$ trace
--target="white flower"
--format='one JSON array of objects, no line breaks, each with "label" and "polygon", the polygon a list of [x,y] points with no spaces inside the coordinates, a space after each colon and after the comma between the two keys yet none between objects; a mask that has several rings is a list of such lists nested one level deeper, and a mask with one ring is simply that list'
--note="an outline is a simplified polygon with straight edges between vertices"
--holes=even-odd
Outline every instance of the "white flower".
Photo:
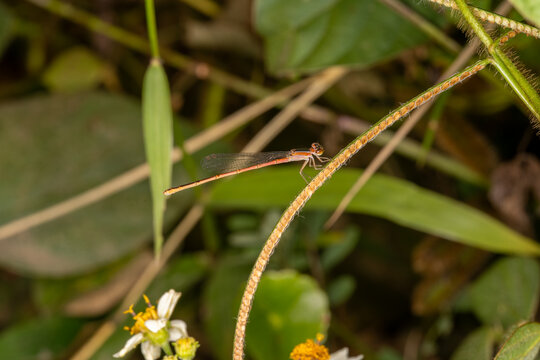
[{"label": "white flower", "polygon": [[131,306],[126,313],[131,313],[135,322],[132,328],[127,328],[133,336],[127,341],[125,345],[120,351],[112,356],[118,358],[125,356],[127,353],[141,344],[141,350],[145,360],[154,360],[160,357],[162,348],[170,349],[168,342],[173,342],[181,338],[188,336],[187,331],[187,327],[184,321],[178,320],[169,321],[171,315],[181,295],[182,294],[171,289],[160,297],[158,302],[157,309],[152,305],[146,296],[144,296],[146,302],[148,306],[144,313],[135,314]]},{"label": "white flower", "polygon": [[113,355],[113,357],[117,358],[124,357],[127,353],[128,352],[133,349],[144,340],[144,335],[141,333],[137,333],[129,339],[121,350]]},{"label": "white flower", "polygon": [[349,357],[348,354],[348,348],[342,348],[342,349],[335,352],[331,354],[330,360],[361,360],[363,359],[363,355],[359,355],[354,357]]}]

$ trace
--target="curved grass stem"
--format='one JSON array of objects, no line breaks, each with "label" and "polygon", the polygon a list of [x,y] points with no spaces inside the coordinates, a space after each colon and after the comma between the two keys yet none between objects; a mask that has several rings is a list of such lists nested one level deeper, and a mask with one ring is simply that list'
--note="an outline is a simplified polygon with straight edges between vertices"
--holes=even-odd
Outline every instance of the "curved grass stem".
[{"label": "curved grass stem", "polygon": [[430,100],[437,95],[482,70],[490,61],[482,60],[467,68],[463,71],[436,85],[405,104],[382,119],[361,135],[355,139],[329,162],[311,181],[300,193],[285,211],[267,240],[256,261],[247,283],[241,302],[236,324],[233,354],[233,360],[242,360],[244,356],[244,349],[246,328],[252,304],[259,282],[272,254],[277,246],[282,235],[293,219],[315,192],[340,168],[357,152],[383,131],[418,107]]}]

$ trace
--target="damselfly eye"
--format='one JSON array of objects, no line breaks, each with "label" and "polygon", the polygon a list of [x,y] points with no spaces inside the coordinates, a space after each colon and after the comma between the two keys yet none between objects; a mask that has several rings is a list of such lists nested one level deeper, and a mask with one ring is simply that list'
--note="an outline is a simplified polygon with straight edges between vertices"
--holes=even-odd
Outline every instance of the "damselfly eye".
[{"label": "damselfly eye", "polygon": [[311,146],[311,151],[317,155],[322,155],[324,152],[324,148],[318,143],[313,143]]}]

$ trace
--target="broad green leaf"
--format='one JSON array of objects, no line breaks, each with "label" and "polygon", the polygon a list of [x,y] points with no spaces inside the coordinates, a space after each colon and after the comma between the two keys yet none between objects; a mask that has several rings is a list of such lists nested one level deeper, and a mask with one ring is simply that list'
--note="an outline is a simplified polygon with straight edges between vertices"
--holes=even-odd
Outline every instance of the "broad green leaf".
[{"label": "broad green leaf", "polygon": [[536,26],[540,26],[540,2],[537,0],[509,0],[512,4],[518,11],[522,16]]},{"label": "broad green leaf", "polygon": [[291,270],[285,271],[267,271],[262,277],[254,300],[246,336],[247,351],[254,359],[259,360],[287,359],[295,346],[309,338],[315,338],[317,333],[325,333],[329,323],[329,309],[328,300],[325,294],[317,285],[315,281],[311,278]]},{"label": "broad green leaf", "polygon": [[[95,187],[143,163],[144,153],[140,117],[140,104],[130,98],[98,92],[77,94],[46,96],[38,96],[0,105],[0,142],[4,151],[0,152],[0,169],[10,169],[0,175],[0,226],[63,201]],[[87,272],[114,261],[139,248],[150,240],[152,232],[151,201],[148,191],[148,183],[144,181],[130,188],[60,218],[6,239],[1,240],[0,265],[20,273],[58,277]],[[168,225],[189,203],[184,200],[189,193],[179,195],[171,205],[168,220]],[[185,178],[176,180],[182,182]]]},{"label": "broad green leaf", "polygon": [[233,349],[233,344],[235,324],[235,320],[237,316],[241,298],[247,280],[255,259],[253,255],[225,255],[214,267],[214,271],[206,285],[203,296],[204,320],[205,333],[209,342],[209,346],[207,348],[211,350],[215,358],[221,360],[230,360]]},{"label": "broad green leaf", "polygon": [[43,358],[52,359],[62,358],[66,356],[66,350],[84,323],[81,320],[57,317],[47,319],[41,318],[35,318],[23,324],[19,324],[6,329],[0,333],[0,353],[4,359],[28,360],[34,360]]},{"label": "broad green leaf", "polygon": [[532,319],[538,306],[540,286],[540,267],[534,259],[512,257],[499,260],[486,271],[470,287],[469,294],[473,310],[478,317],[486,324],[507,328],[516,323]]},{"label": "broad green leaf", "polygon": [[265,60],[270,71],[276,73],[312,71],[337,64],[364,67],[392,57],[404,50],[419,44],[426,40],[426,36],[412,24],[378,1],[368,0],[322,0],[300,1],[278,0],[258,0],[255,4],[255,22],[257,30],[265,39]]},{"label": "broad green leaf", "polygon": [[11,12],[4,4],[0,3],[0,59],[4,50],[8,44],[14,34],[15,20]]},{"label": "broad green leaf", "polygon": [[495,360],[535,360],[540,348],[540,323],[529,323],[521,326],[515,330],[496,355]]},{"label": "broad green leaf", "polygon": [[493,329],[486,327],[481,327],[467,336],[459,346],[452,356],[450,360],[469,360],[473,359],[478,360],[491,360],[492,358],[494,343],[494,338]]},{"label": "broad green leaf", "polygon": [[79,46],[67,50],[56,57],[45,71],[43,75],[43,82],[52,92],[74,92],[91,89],[95,87],[100,83],[104,76],[105,72],[104,64],[94,53],[87,49]]},{"label": "broad green leaf", "polygon": [[144,140],[147,160],[150,167],[150,184],[152,200],[155,254],[159,257],[163,240],[162,230],[165,207],[165,198],[162,192],[171,186],[172,163],[171,159],[173,130],[172,125],[172,111],[168,81],[164,70],[160,62],[153,59],[145,75],[143,83],[143,126]]},{"label": "broad green leaf", "polygon": [[[383,175],[374,175],[349,205],[348,211],[367,214],[384,218],[405,226],[468,245],[495,252],[525,254],[540,254],[540,246],[534,242],[480,211],[447,197],[419,187],[409,182]],[[298,174],[298,167],[284,166],[241,174],[229,180],[221,181],[214,186],[209,204],[216,207],[262,209],[270,207],[284,207],[289,205],[306,184]],[[307,202],[307,209],[333,210],[361,173],[360,170],[344,168],[337,173]]]}]

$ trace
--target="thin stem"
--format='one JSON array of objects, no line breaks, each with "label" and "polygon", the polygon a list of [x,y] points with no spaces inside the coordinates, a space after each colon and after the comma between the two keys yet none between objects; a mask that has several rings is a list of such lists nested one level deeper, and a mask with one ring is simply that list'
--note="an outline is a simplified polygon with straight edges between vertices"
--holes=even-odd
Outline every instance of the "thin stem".
[{"label": "thin stem", "polygon": [[[536,28],[536,27],[521,23],[492,12],[486,11],[482,9],[471,6],[469,6],[474,15],[481,20],[489,23],[498,25],[532,37],[540,38],[540,29]],[[442,6],[457,10],[458,8],[456,4],[453,0],[429,0],[430,2],[435,3]]]},{"label": "thin stem", "polygon": [[27,1],[47,10],[50,12],[72,21],[83,26],[90,30],[108,37],[132,49],[145,53],[149,53],[149,48],[148,44],[143,37],[138,36],[113,25],[109,24],[94,16],[67,3],[57,0],[27,0]]},{"label": "thin stem", "polygon": [[[362,174],[355,183],[349,190],[331,216],[325,224],[325,229],[329,229],[338,218],[339,218],[355,195],[395,150],[398,145],[404,140],[406,136],[429,109],[433,102],[424,106],[413,113],[396,132],[391,139],[377,154],[366,168]],[[437,81],[440,82],[447,78],[461,69],[475,53],[480,44],[479,40],[475,39],[467,45],[459,55]]]},{"label": "thin stem", "polygon": [[256,261],[247,283],[242,299],[237,319],[233,352],[233,360],[243,360],[246,329],[251,308],[255,293],[262,275],[283,233],[297,214],[316,191],[341,167],[349,161],[352,156],[383,131],[394,123],[437,95],[478,72],[488,64],[490,60],[482,60],[446,80],[413,99],[376,123],[368,130],[354,140],[328,163],[311,181],[300,193],[285,211],[266,242]]},{"label": "thin stem", "polygon": [[293,100],[278,114],[255,136],[251,140],[245,147],[245,152],[254,152],[258,148],[263,148],[274,138],[302,112],[308,106],[325,92],[328,88],[332,86],[348,72],[347,68],[339,66],[335,66],[326,69],[320,73],[303,93]]},{"label": "thin stem", "polygon": [[532,86],[511,61],[491,38],[475,17],[464,0],[454,0],[459,10],[474,32],[486,47],[493,60],[494,65],[510,86],[536,118],[536,122],[540,125],[540,98]]},{"label": "thin stem", "polygon": [[[142,37],[133,34],[118,27],[105,22],[89,13],[79,9],[67,3],[57,0],[27,0],[27,1],[58,15],[81,25],[95,32],[108,37],[130,48],[143,53],[150,53],[150,49],[146,40]],[[175,67],[192,73],[201,79],[208,79],[224,86],[240,94],[255,98],[262,98],[269,95],[271,91],[257,84],[247,81],[201,62],[197,62],[169,48],[161,47],[161,55],[164,61],[170,65]],[[522,30],[524,25],[517,23],[512,29],[523,32],[529,35],[534,35]],[[446,5],[447,0],[430,0],[430,1]],[[496,24],[507,22],[501,20]]]},{"label": "thin stem", "polygon": [[[458,179],[468,182],[482,188],[486,188],[489,182],[485,176],[477,171],[472,169],[456,160],[435,150],[431,150],[426,159],[426,165]],[[345,115],[339,115],[327,110],[320,109],[320,111],[314,112],[310,110],[302,112],[305,119],[314,123],[337,127],[340,132],[356,136],[366,131],[372,124],[357,118]],[[418,160],[422,155],[423,150],[420,144],[415,140],[409,138],[405,138],[399,143],[395,149],[395,153],[411,160]],[[382,147],[386,146],[396,134],[396,133],[388,129],[373,140],[373,144]],[[421,110],[428,107],[431,104],[426,104],[412,115],[411,118],[417,114]]]},{"label": "thin stem", "polygon": [[161,344],[161,347],[165,354],[170,356],[173,355],[172,350],[168,341],[164,342],[166,343]]},{"label": "thin stem", "polygon": [[149,43],[150,41],[151,54],[153,58],[159,58],[159,47],[157,35],[156,16],[155,18],[154,0],[145,0],[145,5],[147,24]]},{"label": "thin stem", "polygon": [[468,6],[464,0],[457,0],[455,2],[458,8],[461,12],[465,19],[469,24],[472,28],[475,34],[486,47],[489,48],[492,46],[492,40],[483,27],[476,19],[472,13],[469,9]]},{"label": "thin stem", "polygon": [[[79,9],[67,3],[57,0],[26,0],[51,12],[81,25],[95,32],[108,37],[130,48],[146,54],[152,54],[148,43],[143,37],[135,35],[123,29],[105,22],[89,13]],[[267,96],[273,92],[261,86],[247,81],[201,62],[197,62],[167,47],[161,47],[161,56],[168,64],[177,68],[182,69],[194,74],[201,79],[208,79],[235,91],[240,94],[253,98],[262,98]]]},{"label": "thin stem", "polygon": [[[425,158],[426,165],[443,173],[486,189],[489,182],[485,176],[448,156],[432,149]],[[395,153],[412,160],[418,160],[424,156],[422,146],[416,141],[409,138],[405,138],[396,146]],[[343,132],[357,136],[367,130],[371,124],[363,123],[357,119],[345,116],[340,116],[337,120],[336,126]],[[396,133],[389,130],[387,130],[372,141],[379,146],[384,146],[390,143]],[[429,106],[428,103],[421,108],[423,109]]]}]

